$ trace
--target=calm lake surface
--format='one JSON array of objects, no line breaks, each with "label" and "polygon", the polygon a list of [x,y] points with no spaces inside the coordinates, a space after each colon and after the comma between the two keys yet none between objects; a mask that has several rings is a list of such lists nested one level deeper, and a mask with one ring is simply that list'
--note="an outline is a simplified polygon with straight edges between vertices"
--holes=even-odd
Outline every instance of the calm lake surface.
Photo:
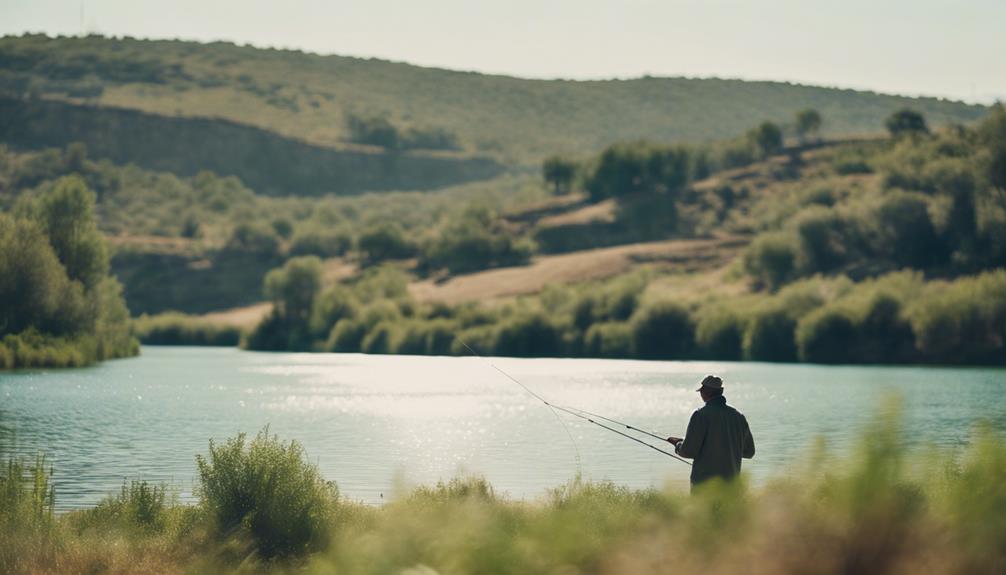
[{"label": "calm lake surface", "polygon": [[549,409],[492,368],[493,363],[553,402],[588,410],[667,434],[682,435],[691,412],[700,405],[695,383],[708,372],[724,376],[727,399],[747,415],[756,441],[757,457],[744,465],[756,482],[781,474],[821,435],[837,453],[853,450],[861,433],[891,394],[902,397],[905,428],[915,445],[958,446],[966,444],[978,419],[1006,430],[1006,369],[834,367],[714,362],[654,362],[568,359],[498,359],[241,352],[234,349],[145,347],[140,357],[77,370],[0,373],[0,454],[45,452],[54,466],[59,509],[93,505],[128,479],[139,478],[173,484],[184,500],[191,499],[196,473],[195,454],[207,452],[208,442],[262,429],[302,442],[327,479],[336,480],[344,496],[377,504],[407,487],[467,473],[484,475],[499,490],[519,498],[533,498],[581,473],[586,479],[609,479],[631,487],[687,485],[688,466],[577,419],[563,415],[575,444]]}]

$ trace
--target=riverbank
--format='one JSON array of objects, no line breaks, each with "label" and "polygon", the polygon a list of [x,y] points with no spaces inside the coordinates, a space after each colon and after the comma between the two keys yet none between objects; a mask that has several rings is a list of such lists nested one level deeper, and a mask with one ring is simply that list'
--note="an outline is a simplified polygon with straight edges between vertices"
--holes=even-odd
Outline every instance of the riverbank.
[{"label": "riverbank", "polygon": [[1006,443],[995,431],[978,429],[969,447],[960,453],[909,450],[910,441],[899,430],[897,417],[889,413],[876,420],[850,458],[835,458],[817,443],[805,459],[758,488],[741,481],[726,485],[713,485],[692,496],[680,488],[633,490],[612,484],[574,480],[533,501],[511,499],[479,478],[461,478],[388,496],[388,504],[374,507],[341,498],[335,485],[324,480],[299,445],[261,434],[254,439],[241,437],[213,445],[199,461],[198,505],[178,505],[165,488],[141,482],[129,484],[94,508],[55,516],[52,471],[46,460],[10,465],[0,477],[0,569],[7,573],[181,573],[185,572],[304,573],[624,573],[707,572],[711,573],[904,572],[952,573],[1001,571],[1006,565],[1006,526],[1000,516],[1006,502]]}]

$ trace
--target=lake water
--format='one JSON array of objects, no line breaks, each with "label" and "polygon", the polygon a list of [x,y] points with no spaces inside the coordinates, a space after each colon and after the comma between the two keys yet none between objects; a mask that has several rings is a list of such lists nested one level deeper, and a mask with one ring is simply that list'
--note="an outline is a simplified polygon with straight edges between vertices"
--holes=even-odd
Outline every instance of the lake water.
[{"label": "lake water", "polygon": [[890,394],[902,397],[905,429],[916,445],[956,446],[965,445],[978,419],[1006,430],[1006,369],[836,367],[717,362],[654,362],[569,359],[499,359],[242,352],[234,349],[145,347],[139,358],[109,362],[93,368],[60,371],[0,373],[0,454],[45,452],[55,467],[58,506],[61,510],[94,504],[128,479],[139,478],[172,484],[184,499],[191,499],[196,472],[195,454],[207,452],[208,440],[255,433],[266,425],[283,439],[298,439],[328,479],[336,480],[343,494],[372,504],[388,499],[405,486],[433,482],[463,473],[484,475],[499,490],[520,498],[534,498],[580,473],[588,479],[609,479],[631,487],[687,485],[688,466],[578,419],[562,415],[573,441],[550,410],[492,367],[492,363],[551,401],[595,412],[665,434],[682,435],[691,412],[700,405],[695,383],[708,372],[723,376],[728,400],[747,415],[756,441],[757,457],[743,464],[756,483],[781,472],[821,435],[836,452],[849,451]]}]

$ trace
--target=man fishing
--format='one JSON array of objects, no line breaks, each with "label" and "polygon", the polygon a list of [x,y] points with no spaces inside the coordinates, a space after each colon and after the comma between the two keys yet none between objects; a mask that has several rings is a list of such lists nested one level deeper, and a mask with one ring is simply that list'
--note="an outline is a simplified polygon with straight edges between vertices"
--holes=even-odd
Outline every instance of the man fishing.
[{"label": "man fishing", "polygon": [[723,392],[723,383],[720,377],[708,375],[702,381],[698,391],[706,405],[692,413],[684,438],[668,437],[668,441],[675,445],[675,452],[680,456],[694,460],[690,479],[693,488],[713,478],[732,479],[740,473],[742,458],[751,459],[755,453],[754,441],[745,416],[727,404]]}]

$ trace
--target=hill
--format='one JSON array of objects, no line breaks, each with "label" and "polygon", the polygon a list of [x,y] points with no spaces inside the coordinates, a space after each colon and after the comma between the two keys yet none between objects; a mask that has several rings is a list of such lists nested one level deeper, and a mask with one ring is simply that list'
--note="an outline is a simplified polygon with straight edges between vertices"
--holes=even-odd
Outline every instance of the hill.
[{"label": "hill", "polygon": [[0,90],[9,96],[60,101],[71,104],[139,111],[158,116],[218,119],[259,128],[283,137],[330,149],[381,152],[392,150],[439,150],[461,155],[490,154],[505,163],[535,164],[548,154],[589,154],[617,140],[645,138],[660,141],[709,141],[733,136],[764,119],[786,124],[800,108],[814,107],[827,119],[822,133],[831,136],[879,131],[885,116],[907,105],[921,111],[934,126],[975,120],[987,112],[986,107],[930,98],[912,98],[783,83],[714,79],[656,78],[592,81],[537,80],[419,67],[403,63],[238,46],[231,44],[103,38],[50,38],[38,35],[0,38]]}]

